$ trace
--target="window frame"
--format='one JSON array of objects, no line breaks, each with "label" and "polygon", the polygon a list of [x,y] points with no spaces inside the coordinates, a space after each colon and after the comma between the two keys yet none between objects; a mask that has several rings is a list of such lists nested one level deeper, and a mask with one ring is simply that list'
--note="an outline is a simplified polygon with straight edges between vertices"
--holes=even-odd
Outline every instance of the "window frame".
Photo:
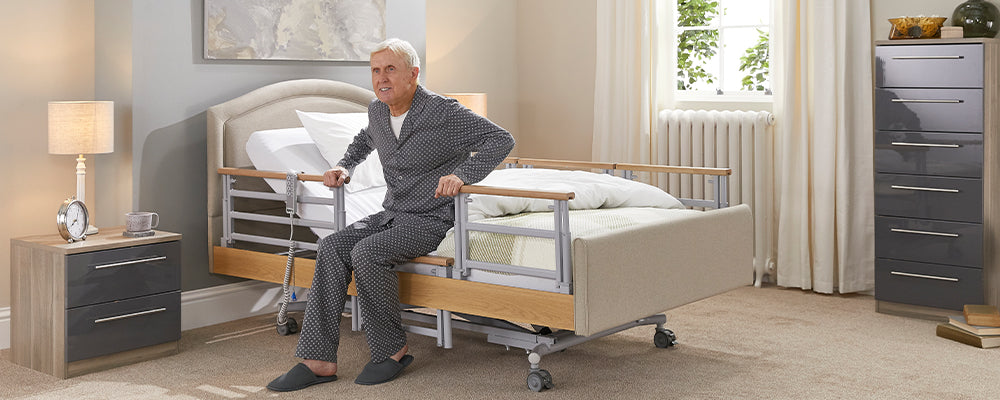
[{"label": "window frame", "polygon": [[[681,90],[676,87],[676,73],[672,78],[674,83],[670,86],[674,93],[674,99],[678,101],[705,102],[773,102],[773,79],[771,87],[763,92],[742,90],[725,92],[721,88],[725,79],[725,56],[724,51],[717,51],[719,74],[716,90]],[[774,27],[773,14],[774,0],[764,0],[768,5],[768,11],[772,16],[767,24],[743,24],[723,25],[722,2],[717,6],[716,11],[719,17],[713,20],[712,25],[704,26],[679,26],[679,12],[676,0],[673,2],[673,20],[672,51],[676,53],[678,46],[678,38],[681,32],[689,30],[716,29],[720,32],[718,41],[720,50],[725,47],[725,30],[735,28],[766,28],[770,36],[769,45],[773,56],[774,40]]]}]

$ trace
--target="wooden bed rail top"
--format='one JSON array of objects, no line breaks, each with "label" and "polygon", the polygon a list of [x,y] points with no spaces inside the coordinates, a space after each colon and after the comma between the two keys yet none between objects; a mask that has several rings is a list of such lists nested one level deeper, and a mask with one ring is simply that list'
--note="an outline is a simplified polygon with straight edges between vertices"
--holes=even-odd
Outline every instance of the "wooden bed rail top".
[{"label": "wooden bed rail top", "polygon": [[677,166],[669,166],[623,163],[616,163],[614,168],[620,170],[639,171],[659,173],[677,173],[722,176],[728,176],[732,174],[732,170],[728,168],[689,167]]},{"label": "wooden bed rail top", "polygon": [[521,158],[517,158],[517,165],[528,165],[542,167],[557,167],[577,169],[597,169],[608,170],[615,169],[615,163],[600,162],[578,161],[555,160],[549,159]]},{"label": "wooden bed rail top", "polygon": [[[243,176],[265,178],[286,179],[286,173],[236,168],[226,167],[216,169],[218,174],[225,175]],[[308,181],[323,182],[323,176],[301,173],[297,174],[297,176],[300,181]],[[350,183],[350,178],[349,176],[345,182],[346,183]]]},{"label": "wooden bed rail top", "polygon": [[463,193],[491,195],[532,198],[554,200],[570,200],[575,198],[575,192],[555,192],[531,190],[518,189],[473,185],[464,185],[459,191]]},{"label": "wooden bed rail top", "polygon": [[636,172],[676,173],[704,175],[727,176],[732,174],[732,170],[728,168],[717,168],[674,166],[628,163],[614,163],[582,161],[573,161],[527,158],[508,158],[505,162],[510,163],[515,160],[517,165],[527,165],[543,167],[558,167],[580,169],[625,170]]}]

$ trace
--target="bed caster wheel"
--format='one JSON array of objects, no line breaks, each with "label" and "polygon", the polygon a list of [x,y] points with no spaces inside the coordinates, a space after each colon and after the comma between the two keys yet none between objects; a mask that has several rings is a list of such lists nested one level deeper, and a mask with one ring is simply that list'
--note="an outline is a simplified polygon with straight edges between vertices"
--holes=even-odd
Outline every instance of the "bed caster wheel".
[{"label": "bed caster wheel", "polygon": [[294,318],[289,317],[284,325],[278,324],[277,327],[277,331],[280,335],[285,336],[297,333],[299,332],[299,328]]},{"label": "bed caster wheel", "polygon": [[667,329],[659,330],[655,333],[653,338],[654,344],[657,348],[666,348],[671,347],[677,344],[676,335],[671,331]]},{"label": "bed caster wheel", "polygon": [[551,375],[547,370],[541,369],[543,370],[534,371],[529,373],[527,379],[527,387],[534,392],[540,392],[544,390],[550,389],[554,386]]}]

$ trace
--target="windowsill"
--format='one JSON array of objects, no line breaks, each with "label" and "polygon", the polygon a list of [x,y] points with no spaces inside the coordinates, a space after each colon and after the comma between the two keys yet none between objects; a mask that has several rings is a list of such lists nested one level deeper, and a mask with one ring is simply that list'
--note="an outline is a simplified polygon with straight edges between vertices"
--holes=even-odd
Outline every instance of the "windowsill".
[{"label": "windowsill", "polygon": [[675,95],[674,100],[676,102],[695,103],[766,103],[768,104],[773,103],[773,95]]}]

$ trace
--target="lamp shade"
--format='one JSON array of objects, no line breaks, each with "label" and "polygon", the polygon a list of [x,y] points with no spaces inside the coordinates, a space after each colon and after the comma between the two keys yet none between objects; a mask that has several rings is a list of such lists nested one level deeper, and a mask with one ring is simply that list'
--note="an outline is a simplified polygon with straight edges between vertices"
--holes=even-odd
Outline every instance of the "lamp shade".
[{"label": "lamp shade", "polygon": [[459,103],[468,108],[472,111],[484,117],[487,117],[487,97],[486,93],[449,93],[444,95],[453,98],[459,101]]},{"label": "lamp shade", "polygon": [[114,122],[113,113],[114,107],[112,101],[56,101],[48,103],[48,154],[95,154],[110,153],[114,151]]}]

